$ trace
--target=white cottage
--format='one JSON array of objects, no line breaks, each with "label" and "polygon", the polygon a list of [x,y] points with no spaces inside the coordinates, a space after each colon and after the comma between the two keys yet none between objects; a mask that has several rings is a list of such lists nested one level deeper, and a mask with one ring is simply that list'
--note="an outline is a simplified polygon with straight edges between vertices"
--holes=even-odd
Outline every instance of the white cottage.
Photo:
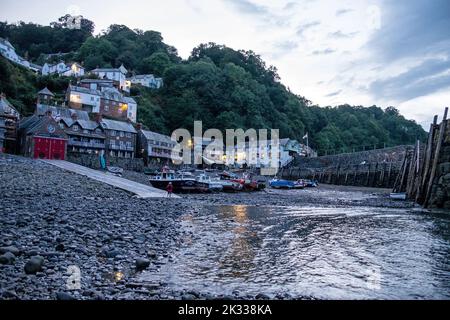
[{"label": "white cottage", "polygon": [[115,69],[116,68],[98,68],[91,71],[91,73],[96,75],[101,79],[107,79],[112,80],[117,84],[118,84],[119,89],[123,91],[128,92],[130,91],[130,84],[127,80],[126,76],[128,72],[126,68],[122,64],[119,68]]},{"label": "white cottage", "polygon": [[42,68],[42,75],[47,75],[56,74],[60,76],[75,77],[80,77],[84,76],[85,72],[85,71],[84,67],[79,64],[75,62],[73,63],[68,63],[60,62],[56,64],[51,64],[45,63],[43,67]]},{"label": "white cottage", "polygon": [[149,88],[158,89],[162,87],[163,85],[163,79],[161,78],[156,78],[154,75],[150,74],[147,74],[143,75],[136,75],[127,79],[133,84],[138,84]]}]

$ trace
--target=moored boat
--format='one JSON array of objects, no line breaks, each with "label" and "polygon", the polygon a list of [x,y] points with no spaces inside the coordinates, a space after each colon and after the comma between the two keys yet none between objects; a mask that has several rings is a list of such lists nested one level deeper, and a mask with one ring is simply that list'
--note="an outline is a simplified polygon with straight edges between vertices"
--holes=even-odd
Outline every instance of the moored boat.
[{"label": "moored boat", "polygon": [[219,192],[223,190],[223,188],[222,184],[212,179],[211,178],[211,177],[205,174],[200,174],[200,175],[196,177],[196,181],[202,183],[206,184],[207,188],[205,191],[206,192]]},{"label": "moored boat", "polygon": [[163,172],[150,178],[149,180],[152,186],[159,189],[165,190],[170,182],[173,186],[173,192],[177,193],[192,192],[204,192],[208,191],[208,185],[202,182],[196,181],[194,176],[184,175],[177,175],[172,171],[166,171],[168,172]]},{"label": "moored boat", "polygon": [[278,189],[291,189],[295,188],[295,183],[292,181],[277,179],[272,179],[269,184],[271,188]]}]

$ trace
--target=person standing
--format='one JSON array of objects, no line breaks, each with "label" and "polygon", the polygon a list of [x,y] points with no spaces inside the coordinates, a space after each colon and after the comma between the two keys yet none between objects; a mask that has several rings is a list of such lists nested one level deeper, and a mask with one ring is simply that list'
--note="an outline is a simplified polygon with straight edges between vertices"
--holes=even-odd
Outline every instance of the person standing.
[{"label": "person standing", "polygon": [[171,181],[167,186],[166,191],[167,189],[167,197],[171,198],[173,193],[173,185]]}]

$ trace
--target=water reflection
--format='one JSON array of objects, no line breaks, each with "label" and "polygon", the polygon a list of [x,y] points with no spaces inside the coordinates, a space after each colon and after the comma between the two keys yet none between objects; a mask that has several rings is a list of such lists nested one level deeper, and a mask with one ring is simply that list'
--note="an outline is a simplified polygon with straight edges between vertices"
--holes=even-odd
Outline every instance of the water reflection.
[{"label": "water reflection", "polygon": [[256,253],[261,242],[257,233],[248,229],[249,220],[246,206],[235,206],[231,207],[224,207],[219,210],[219,217],[222,219],[233,219],[234,223],[230,225],[230,227],[232,234],[232,239],[228,249],[220,259],[219,277],[225,278],[230,277],[241,278],[245,279],[249,274],[254,266],[253,260],[255,259]]},{"label": "water reflection", "polygon": [[[431,216],[398,209],[368,208],[323,208],[219,206],[206,208],[202,211],[182,217],[182,228],[188,232],[188,236],[174,254],[176,258],[173,262],[163,265],[159,276],[171,286],[213,293],[230,293],[236,290],[250,294],[264,293],[270,295],[285,293],[295,296],[312,296],[320,298],[354,299],[413,298],[450,298],[450,230],[447,216]],[[153,274],[145,274],[142,279],[152,281]]]}]

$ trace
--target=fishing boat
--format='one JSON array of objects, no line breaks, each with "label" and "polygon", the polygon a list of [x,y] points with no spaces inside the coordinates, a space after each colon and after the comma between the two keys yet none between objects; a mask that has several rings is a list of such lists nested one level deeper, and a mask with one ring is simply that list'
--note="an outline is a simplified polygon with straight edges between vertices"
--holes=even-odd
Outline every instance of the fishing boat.
[{"label": "fishing boat", "polygon": [[195,177],[186,173],[181,175],[176,175],[174,171],[165,171],[151,177],[149,180],[152,186],[159,189],[165,190],[170,182],[173,186],[173,192],[177,193],[192,192],[205,192],[209,190],[207,184],[202,182],[196,181]]},{"label": "fishing boat", "polygon": [[220,177],[215,179],[215,182],[216,181],[222,185],[224,193],[225,192],[232,192],[241,191],[243,190],[243,186],[240,182],[236,182],[235,179],[237,179],[237,176],[231,173],[224,171],[218,176]]},{"label": "fishing boat", "polygon": [[292,181],[277,179],[272,179],[269,184],[271,188],[278,189],[291,189],[295,188],[295,183]]},{"label": "fishing boat", "polygon": [[206,188],[205,192],[219,192],[223,190],[223,185],[219,182],[212,179],[211,178],[211,177],[205,174],[200,174],[200,175],[196,177],[196,181],[207,185],[207,190]]}]

